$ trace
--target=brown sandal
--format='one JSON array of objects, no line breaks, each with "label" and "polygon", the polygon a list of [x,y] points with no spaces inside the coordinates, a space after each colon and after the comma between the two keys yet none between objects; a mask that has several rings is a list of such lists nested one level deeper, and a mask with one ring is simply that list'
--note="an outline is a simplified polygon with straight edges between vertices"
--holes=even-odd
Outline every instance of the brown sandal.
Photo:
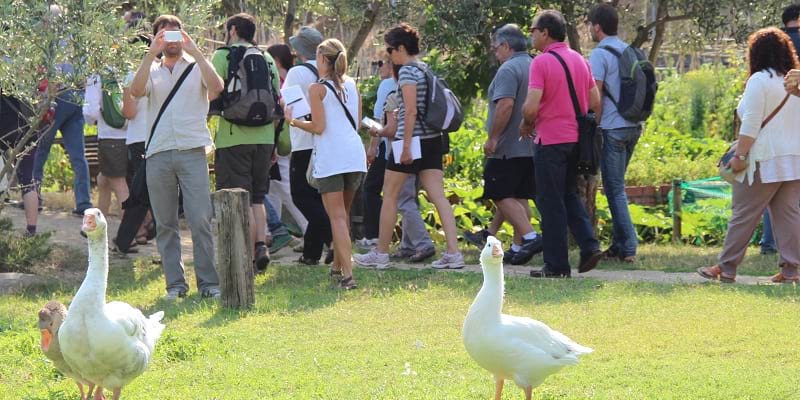
[{"label": "brown sandal", "polygon": [[723,283],[735,283],[735,276],[729,276],[724,274],[721,270],[720,265],[716,265],[709,267],[702,267],[697,269],[697,273],[704,278],[711,280],[717,280]]},{"label": "brown sandal", "polygon": [[329,272],[329,277],[338,281],[342,280],[343,274],[341,269],[336,270],[338,269],[331,268]]},{"label": "brown sandal", "polygon": [[782,272],[775,275],[770,278],[770,281],[774,283],[799,283],[800,281],[800,276],[787,277],[783,275],[783,273]]},{"label": "brown sandal", "polygon": [[339,285],[341,289],[348,290],[356,289],[357,285],[355,281],[352,276],[345,278],[340,281]]}]

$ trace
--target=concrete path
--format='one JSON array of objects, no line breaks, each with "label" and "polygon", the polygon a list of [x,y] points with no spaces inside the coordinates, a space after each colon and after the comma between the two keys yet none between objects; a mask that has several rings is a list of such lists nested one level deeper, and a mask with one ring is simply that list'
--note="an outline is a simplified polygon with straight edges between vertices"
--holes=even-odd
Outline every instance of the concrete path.
[{"label": "concrete path", "polygon": [[[669,284],[688,284],[708,282],[695,273],[672,273],[657,271],[628,271],[594,270],[580,275],[573,269],[573,278],[589,278],[607,281],[636,281]],[[79,235],[81,219],[69,213],[44,211],[40,216],[38,228],[40,232],[53,231],[52,243],[85,249],[85,242]],[[286,265],[291,264],[300,256],[287,247],[272,255],[273,263]],[[191,238],[189,230],[182,221],[181,237],[183,258],[187,261],[192,258]],[[12,218],[14,225],[22,230],[25,224],[23,211],[9,206],[4,209],[1,217],[7,216]],[[769,284],[767,277],[739,276],[736,283],[747,285]],[[506,265],[505,272],[507,276],[528,276],[531,267]],[[150,245],[139,246],[139,253],[127,257],[135,257],[158,256],[157,249],[153,241]],[[395,263],[391,266],[400,269],[425,269],[430,268],[429,264],[417,264]],[[109,225],[109,235],[113,235],[117,230],[120,220],[114,216],[107,217]],[[480,265],[468,265],[463,269],[446,272],[480,272]],[[124,257],[113,253],[112,257]]]}]

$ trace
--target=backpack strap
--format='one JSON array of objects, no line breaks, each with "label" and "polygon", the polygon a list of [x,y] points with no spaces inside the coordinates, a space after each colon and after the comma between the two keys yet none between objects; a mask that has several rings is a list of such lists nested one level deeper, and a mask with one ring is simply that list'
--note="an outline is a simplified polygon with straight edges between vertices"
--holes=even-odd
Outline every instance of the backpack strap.
[{"label": "backpack strap", "polygon": [[572,101],[576,119],[580,116],[584,114],[580,110],[579,104],[571,74],[565,62],[562,57],[552,50],[547,52],[555,57],[559,62],[562,66],[565,73],[569,88],[571,99]]},{"label": "backpack strap", "polygon": [[[426,85],[426,97],[430,95],[431,85],[428,79],[428,74],[429,70],[427,68],[423,68],[417,61],[406,65],[411,66],[416,68],[422,72],[425,79]],[[417,114],[416,121],[421,127],[423,132],[423,136],[427,136],[427,130],[421,118],[424,118],[427,113],[427,109],[428,105],[426,100],[425,105],[426,105],[424,113],[420,110],[417,110]],[[402,98],[402,91],[400,91],[400,95]]]},{"label": "backpack strap", "polygon": [[145,148],[145,154],[146,154],[157,126],[161,118],[167,107],[195,65],[197,63],[193,62],[188,65],[172,88],[164,102],[161,107],[153,123],[148,139],[147,144]]},{"label": "backpack strap", "polygon": [[[608,45],[604,45],[597,48],[601,49],[606,50],[616,57],[618,62],[622,55],[618,50]],[[603,94],[607,96],[611,101],[617,109],[619,108],[617,100],[611,95],[609,90],[608,90],[606,81],[603,81]]]},{"label": "backpack strap", "polygon": [[331,83],[326,80],[321,80],[318,82],[324,85],[331,90],[333,94],[339,102],[343,109],[347,117],[354,129],[354,130],[358,131],[358,129],[354,119],[350,112],[342,100],[337,93],[337,92]]}]

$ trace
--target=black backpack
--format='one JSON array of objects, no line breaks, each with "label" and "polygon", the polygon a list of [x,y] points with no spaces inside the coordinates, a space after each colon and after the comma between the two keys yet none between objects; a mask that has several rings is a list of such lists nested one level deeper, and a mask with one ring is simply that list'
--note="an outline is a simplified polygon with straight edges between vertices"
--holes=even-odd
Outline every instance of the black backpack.
[{"label": "black backpack", "polygon": [[631,122],[643,122],[649,117],[653,110],[654,101],[658,86],[656,81],[654,68],[641,49],[630,46],[626,47],[621,53],[608,45],[600,47],[617,57],[620,80],[620,99],[614,99],[604,85],[603,92],[613,103],[622,117]]},{"label": "black backpack", "polygon": [[263,52],[254,46],[234,46],[229,48],[225,47],[221,48],[228,50],[228,72],[223,91],[220,97],[221,103],[216,106],[221,116],[233,124],[245,126],[263,126],[283,118],[283,111],[279,105],[278,96],[272,84],[274,79],[271,66],[265,58]]}]

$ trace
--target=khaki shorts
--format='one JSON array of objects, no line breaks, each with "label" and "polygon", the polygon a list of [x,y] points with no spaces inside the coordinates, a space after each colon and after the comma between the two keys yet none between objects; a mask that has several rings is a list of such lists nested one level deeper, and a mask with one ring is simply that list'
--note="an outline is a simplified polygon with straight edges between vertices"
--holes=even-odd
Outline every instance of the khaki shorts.
[{"label": "khaki shorts", "polygon": [[362,172],[348,172],[318,179],[319,193],[342,192],[346,191],[349,192],[356,192],[360,186],[366,173]]},{"label": "khaki shorts", "polygon": [[98,150],[98,156],[100,171],[104,177],[126,177],[127,173],[127,165],[128,151],[125,139],[99,139]]}]

